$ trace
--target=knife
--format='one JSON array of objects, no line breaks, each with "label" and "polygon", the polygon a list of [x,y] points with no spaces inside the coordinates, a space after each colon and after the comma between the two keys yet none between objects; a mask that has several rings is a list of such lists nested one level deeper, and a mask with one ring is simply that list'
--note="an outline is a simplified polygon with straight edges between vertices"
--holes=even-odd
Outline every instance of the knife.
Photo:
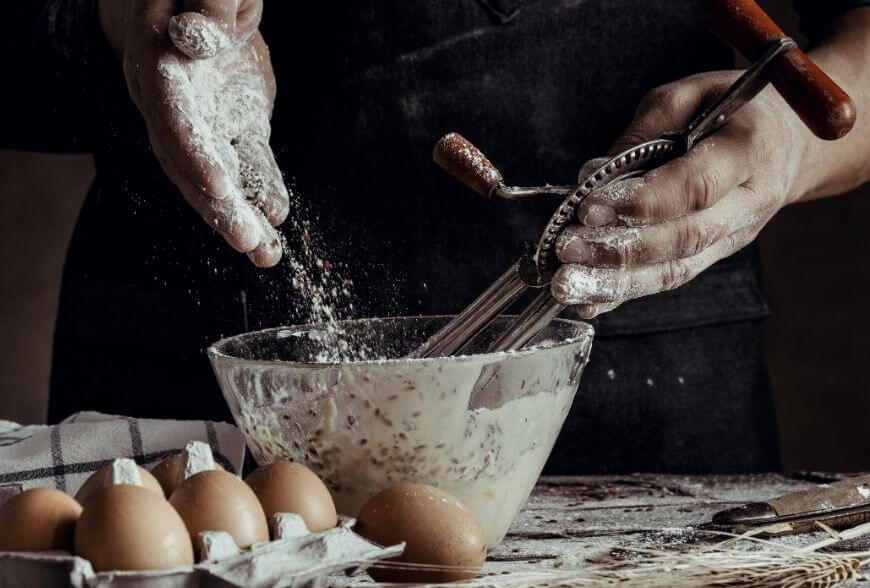
[{"label": "knife", "polygon": [[806,532],[818,529],[817,521],[834,529],[846,527],[870,521],[870,474],[843,480],[761,502],[752,502],[714,514],[711,522],[701,526],[703,530],[725,530],[731,532],[744,532],[754,528],[771,526],[766,534],[782,534]]}]

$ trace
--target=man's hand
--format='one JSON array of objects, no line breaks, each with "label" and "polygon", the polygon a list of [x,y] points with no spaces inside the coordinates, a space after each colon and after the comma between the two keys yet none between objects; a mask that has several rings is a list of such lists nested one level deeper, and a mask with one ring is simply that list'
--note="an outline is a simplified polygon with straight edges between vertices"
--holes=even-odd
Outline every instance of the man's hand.
[{"label": "man's hand", "polygon": [[151,145],[166,174],[200,215],[236,249],[247,254],[258,267],[271,267],[281,260],[282,248],[275,226],[283,222],[289,211],[288,193],[268,143],[275,86],[268,50],[257,28],[262,14],[262,0],[99,0],[100,22],[106,37],[122,63],[131,98],[145,119]]},{"label": "man's hand", "polygon": [[[580,224],[566,228],[556,245],[556,253],[563,264],[552,281],[552,292],[563,304],[576,305],[581,318],[591,318],[625,301],[680,286],[717,261],[748,245],[773,215],[800,192],[793,188],[805,159],[812,136],[773,88],[769,87],[740,110],[725,127],[696,145],[688,154],[642,176],[603,187],[589,195],[578,211]],[[641,103],[630,127],[610,151],[611,155],[670,130],[682,129],[701,107],[726,89],[739,76],[737,72],[716,72],[697,75],[653,90]],[[604,161],[595,159],[584,166],[581,177]]]}]

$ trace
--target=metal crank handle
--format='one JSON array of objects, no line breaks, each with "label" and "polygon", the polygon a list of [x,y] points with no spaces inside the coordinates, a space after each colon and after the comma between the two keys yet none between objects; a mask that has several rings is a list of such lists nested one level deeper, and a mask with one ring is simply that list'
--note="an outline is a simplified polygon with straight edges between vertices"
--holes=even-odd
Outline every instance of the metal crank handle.
[{"label": "metal crank handle", "polygon": [[452,132],[439,139],[433,150],[433,158],[438,165],[448,173],[482,196],[514,200],[524,199],[544,195],[566,196],[576,190],[576,186],[511,187],[506,185],[502,174],[478,148],[460,134]]},{"label": "metal crank handle", "polygon": [[[843,137],[850,131],[856,121],[856,108],[849,95],[797,47],[791,47],[780,55],[772,64],[770,79],[776,89],[811,131],[821,139],[834,140]],[[758,61],[772,45],[786,38],[785,34],[753,0],[706,0],[705,18],[707,26],[727,43],[751,61]]]},{"label": "metal crank handle", "polygon": [[519,261],[510,267],[503,275],[487,288],[484,292],[459,314],[432,336],[422,345],[407,356],[410,358],[421,358],[451,356],[459,351],[499,315],[503,312],[529,288],[518,276]]}]

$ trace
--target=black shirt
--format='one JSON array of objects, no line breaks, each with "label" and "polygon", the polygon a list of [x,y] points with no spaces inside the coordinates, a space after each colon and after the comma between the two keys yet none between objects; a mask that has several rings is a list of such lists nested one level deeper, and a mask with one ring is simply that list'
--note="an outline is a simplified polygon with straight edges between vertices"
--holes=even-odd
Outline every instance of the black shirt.
[{"label": "black shirt", "polygon": [[[458,312],[519,256],[523,240],[536,240],[556,202],[487,202],[444,175],[430,160],[432,144],[447,131],[462,132],[486,152],[512,184],[570,183],[585,160],[603,153],[629,122],[636,104],[650,88],[697,72],[731,67],[733,54],[701,26],[702,0],[411,0],[328,3],[267,2],[262,30],[270,49],[279,86],[271,144],[318,238],[314,246],[355,283],[357,316]],[[5,96],[4,147],[95,153],[97,175],[78,222],[67,261],[57,328],[50,414],[54,420],[81,408],[137,415],[222,418],[227,415],[201,350],[216,338],[249,329],[305,320],[305,312],[284,266],[263,272],[226,246],[185,203],[158,168],[118,66],[99,33],[93,2],[78,0],[18,3],[19,19],[6,54],[15,88]],[[753,248],[720,262],[681,289],[631,302],[593,322],[597,332],[591,361],[549,468],[555,472],[650,470],[733,471],[776,469],[778,460],[773,409],[761,354],[760,320],[766,313],[754,262]],[[847,4],[826,3],[827,15]],[[287,225],[290,246],[299,236]]]}]

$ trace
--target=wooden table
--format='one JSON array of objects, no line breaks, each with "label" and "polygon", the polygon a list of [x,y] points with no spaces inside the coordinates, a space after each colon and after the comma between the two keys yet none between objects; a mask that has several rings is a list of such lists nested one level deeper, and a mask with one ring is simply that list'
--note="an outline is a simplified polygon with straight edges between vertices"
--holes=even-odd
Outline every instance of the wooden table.
[{"label": "wooden table", "polygon": [[[819,482],[831,481],[843,476],[802,475],[802,479],[790,478],[776,474],[732,476],[689,476],[638,474],[600,477],[558,477],[542,478],[503,542],[491,554],[482,573],[492,576],[557,565],[564,556],[578,561],[608,552],[617,547],[664,545],[690,541],[696,536],[694,527],[710,520],[714,512],[751,501],[761,501],[790,492],[809,488]],[[776,539],[798,545],[813,543],[826,537],[822,532]],[[870,549],[867,542],[857,549]]]}]

